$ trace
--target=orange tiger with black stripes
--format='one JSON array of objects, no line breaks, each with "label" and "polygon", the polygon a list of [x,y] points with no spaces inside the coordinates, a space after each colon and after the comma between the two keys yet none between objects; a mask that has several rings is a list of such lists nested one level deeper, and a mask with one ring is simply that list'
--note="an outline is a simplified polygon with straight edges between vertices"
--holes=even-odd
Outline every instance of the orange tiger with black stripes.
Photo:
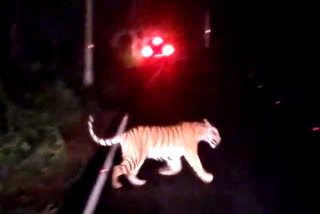
[{"label": "orange tiger with black stripes", "polygon": [[176,125],[166,126],[138,126],[110,139],[102,139],[96,136],[93,130],[93,117],[91,115],[88,121],[90,135],[97,144],[104,146],[110,146],[114,144],[120,143],[122,151],[122,162],[118,165],[114,167],[112,175],[112,184],[113,188],[121,188],[122,184],[118,181],[118,177],[124,174],[132,185],[139,186],[144,185],[146,181],[138,178],[137,175],[146,158],[164,161],[166,162],[166,166],[159,169],[159,174],[168,176],[177,174],[182,170],[181,159],[183,156],[191,166],[201,180],[206,183],[211,183],[214,177],[211,173],[207,172],[203,167],[197,153],[197,146],[200,141],[205,141],[214,149],[220,144],[221,138],[218,129],[209,123],[208,119],[204,119],[200,122],[182,122]]}]

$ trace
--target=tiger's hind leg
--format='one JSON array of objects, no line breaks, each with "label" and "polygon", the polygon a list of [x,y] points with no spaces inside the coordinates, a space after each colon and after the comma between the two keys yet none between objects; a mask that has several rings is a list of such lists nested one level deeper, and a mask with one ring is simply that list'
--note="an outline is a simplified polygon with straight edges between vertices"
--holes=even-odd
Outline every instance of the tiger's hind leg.
[{"label": "tiger's hind leg", "polygon": [[182,167],[181,160],[180,158],[176,158],[174,159],[166,160],[167,166],[164,167],[159,169],[159,174],[164,175],[165,175],[169,176],[178,174],[181,171]]},{"label": "tiger's hind leg", "polygon": [[136,186],[141,186],[145,184],[146,182],[146,180],[141,179],[137,177],[137,175],[144,161],[139,161],[139,162],[136,168],[130,172],[127,176],[127,180],[128,179],[130,183]]},{"label": "tiger's hind leg", "polygon": [[126,170],[123,165],[116,165],[118,166],[114,166],[112,176],[112,187],[116,189],[122,187],[122,184],[119,182],[118,177],[122,175],[123,174],[125,174],[125,170]]},{"label": "tiger's hind leg", "polygon": [[138,186],[140,186],[146,183],[146,181],[138,178],[137,177],[138,172],[143,162],[144,161],[136,161],[129,157],[124,157],[122,162],[118,165],[114,167],[112,177],[112,184],[113,188],[121,188],[122,186],[118,179],[120,175],[125,175],[131,184]]},{"label": "tiger's hind leg", "polygon": [[211,183],[214,177],[213,174],[206,172],[206,170],[204,169],[198,156],[197,153],[193,152],[189,152],[185,154],[185,157],[187,161],[191,166],[201,180],[206,183]]}]

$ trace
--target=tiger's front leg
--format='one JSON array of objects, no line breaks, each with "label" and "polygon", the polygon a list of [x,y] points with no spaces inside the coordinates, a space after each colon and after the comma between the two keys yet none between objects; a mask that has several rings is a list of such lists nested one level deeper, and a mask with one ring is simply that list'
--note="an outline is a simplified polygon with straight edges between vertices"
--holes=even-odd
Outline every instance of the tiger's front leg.
[{"label": "tiger's front leg", "polygon": [[204,169],[198,156],[197,153],[193,152],[187,152],[185,155],[185,157],[187,161],[191,166],[201,180],[205,183],[210,183],[213,181],[214,177],[214,175],[208,172]]}]

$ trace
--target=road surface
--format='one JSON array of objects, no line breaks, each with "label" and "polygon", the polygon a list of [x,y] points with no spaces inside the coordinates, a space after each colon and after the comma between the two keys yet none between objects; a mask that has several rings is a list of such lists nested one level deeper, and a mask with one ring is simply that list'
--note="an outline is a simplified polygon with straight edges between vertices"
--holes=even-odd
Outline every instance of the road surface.
[{"label": "road surface", "polygon": [[[214,151],[202,141],[199,145],[199,152],[202,163],[207,170],[215,174],[215,178],[212,184],[204,184],[195,175],[187,163],[183,161],[183,171],[176,176],[166,177],[157,174],[157,169],[162,165],[154,161],[147,161],[142,168],[138,176],[148,181],[144,187],[133,187],[124,179],[120,180],[126,184],[119,190],[111,190],[110,179],[106,184],[96,209],[96,214],[101,213],[212,213],[252,214],[283,213],[295,212],[298,207],[295,191],[302,187],[294,185],[298,180],[294,175],[298,161],[294,158],[299,149],[290,145],[300,141],[304,133],[310,135],[308,122],[301,113],[304,110],[295,107],[291,102],[298,97],[294,92],[282,98],[266,79],[263,87],[257,80],[251,79],[242,74],[225,72],[212,74],[198,74],[203,77],[201,84],[197,84],[191,76],[185,76],[184,81],[189,83],[193,81],[194,86],[189,88],[167,83],[167,89],[158,94],[154,93],[148,98],[143,98],[146,102],[130,113],[131,117],[131,125],[138,124],[156,124],[167,119],[167,123],[173,123],[169,116],[178,120],[182,118],[199,118],[206,116],[216,124],[221,132],[222,140],[221,146]],[[65,202],[58,213],[81,213],[83,209],[89,193],[107,153],[108,148],[101,148],[89,163],[81,178],[66,196]],[[183,88],[183,95],[173,92],[179,87]],[[120,162],[120,151],[117,152],[115,164]],[[302,135],[291,135],[295,132]],[[147,110],[153,104],[154,108]],[[154,96],[158,101],[154,103]]]}]

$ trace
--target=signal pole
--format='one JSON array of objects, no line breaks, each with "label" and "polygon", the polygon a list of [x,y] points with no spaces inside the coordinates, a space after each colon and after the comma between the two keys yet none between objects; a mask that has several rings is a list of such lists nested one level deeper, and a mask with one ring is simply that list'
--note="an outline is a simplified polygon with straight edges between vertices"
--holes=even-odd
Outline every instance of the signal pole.
[{"label": "signal pole", "polygon": [[93,78],[93,51],[94,47],[92,34],[93,30],[93,22],[92,24],[93,19],[92,17],[93,5],[92,0],[86,0],[86,5],[85,26],[85,31],[84,58],[84,70],[83,83],[85,87],[90,87],[93,83],[94,79]]}]

